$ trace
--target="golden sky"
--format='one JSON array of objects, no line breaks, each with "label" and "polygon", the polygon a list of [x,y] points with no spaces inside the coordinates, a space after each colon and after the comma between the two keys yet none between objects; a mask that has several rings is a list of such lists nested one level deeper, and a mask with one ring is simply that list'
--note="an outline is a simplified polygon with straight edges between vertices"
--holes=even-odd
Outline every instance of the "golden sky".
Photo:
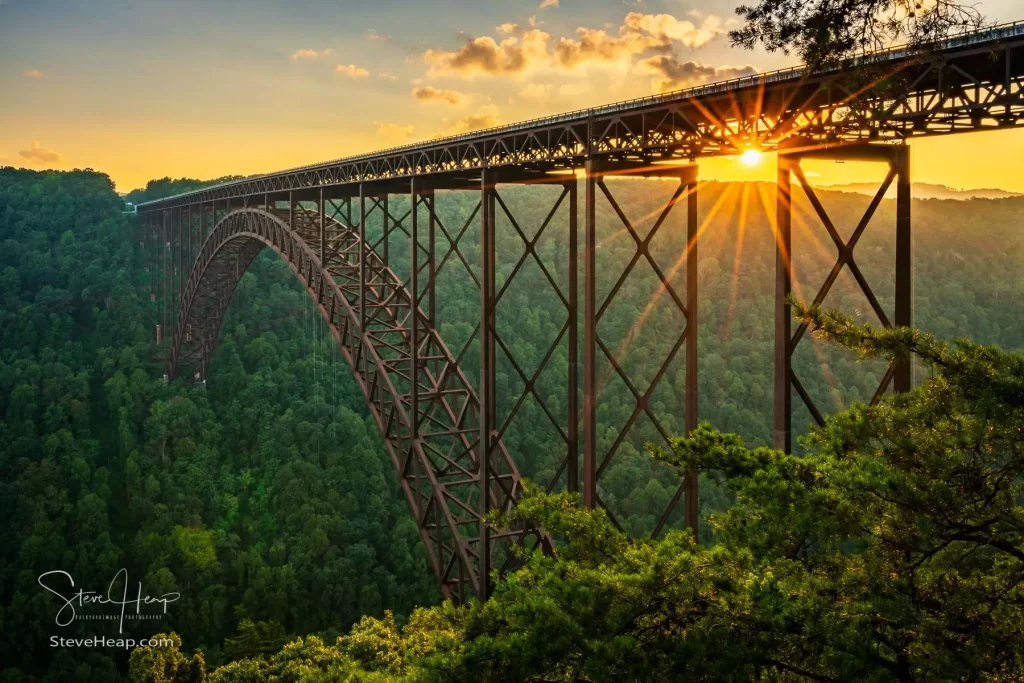
[{"label": "golden sky", "polygon": [[[793,57],[730,48],[725,32],[736,24],[732,1],[710,0],[419,0],[295,0],[221,0],[216,3],[185,0],[0,0],[0,165],[69,169],[90,167],[108,173],[123,192],[162,176],[203,178],[265,172],[426,139],[791,65]],[[1017,171],[1024,146],[1024,129],[913,141],[914,180],[963,188],[995,187],[1024,192],[1024,174]],[[772,158],[750,168],[732,159],[703,160],[701,176],[709,180],[775,179]],[[815,169],[824,184],[877,180],[878,171],[856,164],[827,164]],[[1024,19],[1018,0],[984,0],[977,5],[991,22]]]}]

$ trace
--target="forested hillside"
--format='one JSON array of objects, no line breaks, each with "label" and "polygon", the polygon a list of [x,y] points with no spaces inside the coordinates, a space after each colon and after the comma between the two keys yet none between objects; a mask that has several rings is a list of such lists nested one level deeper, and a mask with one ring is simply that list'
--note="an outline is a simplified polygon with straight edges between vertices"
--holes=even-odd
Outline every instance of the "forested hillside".
[{"label": "forested hillside", "polygon": [[[63,568],[83,584],[105,586],[121,566],[153,594],[177,590],[182,596],[157,628],[182,635],[186,650],[201,648],[212,665],[255,652],[223,644],[247,620],[280,624],[263,627],[272,652],[289,635],[320,634],[330,641],[366,614],[380,617],[389,609],[403,622],[415,607],[439,600],[416,529],[348,369],[333,351],[325,327],[285,265],[268,252],[259,257],[237,290],[205,388],[163,383],[158,350],[152,346],[155,308],[135,227],[106,176],[93,172],[40,173],[0,169],[0,414],[0,509],[7,533],[0,552],[0,656],[6,669],[2,680],[121,680],[127,653],[49,648],[55,602],[36,582],[40,572]],[[767,444],[770,435],[774,254],[771,224],[775,198],[772,186],[708,183],[700,192],[701,418],[754,444]],[[942,338],[964,336],[1010,349],[1024,349],[1024,275],[1024,199],[914,202],[916,323]],[[642,393],[671,352],[684,320],[643,260],[603,315],[598,332]],[[601,495],[622,527],[636,536],[649,532],[679,482],[671,466],[650,460],[642,444],[658,435],[644,416],[620,445],[601,483]],[[538,265],[528,259],[499,304],[498,325],[509,352],[528,373],[538,368],[565,322],[565,308]],[[528,397],[503,437],[525,475],[547,485],[565,449],[539,404],[564,417],[568,351],[564,335],[537,381],[537,397]],[[881,365],[806,339],[798,351],[796,368],[812,396],[826,412],[872,396]],[[453,256],[437,276],[438,326],[455,352],[468,342],[466,368],[479,367],[472,341],[480,301],[470,276],[480,253],[474,222],[458,243],[469,269]],[[891,316],[894,203],[886,200],[857,249],[858,264]],[[793,230],[800,291],[811,298],[836,257],[830,242],[799,196]],[[635,243],[604,200],[599,205],[599,303],[635,252]],[[608,182],[643,238],[674,188],[661,181]],[[624,383],[602,360],[599,437],[602,453],[613,447],[634,406]],[[650,245],[652,257],[681,294],[685,280],[685,203],[680,203]],[[559,192],[551,188],[502,188],[502,198],[529,239],[536,234]],[[652,410],[671,435],[682,431],[683,364],[678,353],[651,397]],[[537,243],[536,252],[564,293],[568,279],[564,205]],[[438,215],[453,239],[475,210],[473,193],[438,193]],[[850,234],[870,198],[830,192],[821,195],[844,237]],[[499,354],[499,421],[511,412],[526,384],[502,350]],[[867,320],[874,315],[851,279],[844,274],[824,303]],[[507,219],[498,219],[500,283],[509,276],[525,248]],[[162,182],[133,197],[136,201],[194,188],[198,181]],[[398,232],[391,243],[396,270],[407,267],[409,249]],[[721,490],[708,487],[702,508],[722,508],[729,501]],[[126,624],[138,638],[152,634],[152,624]],[[95,628],[79,622],[63,631],[89,634]]]},{"label": "forested hillside", "polygon": [[[260,262],[241,290],[247,304],[234,309],[210,391],[165,384],[155,348],[149,287],[130,219],[107,176],[93,172],[47,173],[2,169],[0,176],[0,276],[3,304],[0,320],[0,513],[5,529],[0,551],[0,676],[4,680],[121,681],[129,653],[116,649],[50,648],[49,636],[79,637],[98,634],[97,625],[80,620],[59,630],[53,623],[59,602],[36,583],[40,573],[60,569],[72,574],[77,586],[106,587],[122,567],[151,594],[182,593],[160,626],[191,634],[217,662],[223,639],[236,633],[240,620],[276,620],[287,633],[342,630],[365,614],[382,614],[385,607],[403,614],[438,597],[418,536],[375,432],[341,367],[336,413],[316,413],[305,400],[312,382],[314,348],[301,337],[303,301],[293,285],[272,263]],[[267,314],[285,334],[255,338],[245,328]],[[150,624],[125,623],[125,634],[138,638],[153,634]],[[329,423],[331,431],[318,444],[312,435]]]}]

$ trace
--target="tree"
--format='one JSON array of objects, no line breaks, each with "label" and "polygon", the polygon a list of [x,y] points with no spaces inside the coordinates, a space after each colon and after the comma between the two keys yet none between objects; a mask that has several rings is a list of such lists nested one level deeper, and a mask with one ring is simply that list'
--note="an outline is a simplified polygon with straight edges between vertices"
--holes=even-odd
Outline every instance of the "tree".
[{"label": "tree", "polygon": [[718,432],[706,425],[673,441],[671,451],[651,451],[683,474],[691,468],[720,477],[736,495],[735,506],[710,518],[718,543],[702,548],[677,531],[662,541],[629,541],[606,522],[603,513],[578,510],[569,496],[547,497],[532,491],[506,524],[531,518],[568,540],[553,559],[535,554],[486,604],[469,609],[464,624],[465,641],[454,662],[438,669],[446,680],[458,680],[482,670],[484,680],[704,680],[726,676],[732,679],[922,681],[933,680],[1018,679],[1024,672],[1024,428],[1024,356],[963,341],[950,346],[912,329],[876,330],[840,314],[797,308],[818,336],[869,357],[917,356],[935,376],[921,387],[873,406],[860,404],[832,418],[808,437],[809,455],[800,458],[767,448],[747,449],[739,437]]},{"label": "tree", "polygon": [[[506,517],[492,516],[498,526],[537,522],[564,541],[553,554],[524,553],[524,566],[498,584],[491,600],[457,609],[447,606],[417,611],[403,629],[390,619],[365,618],[334,647],[308,641],[288,648],[316,647],[320,655],[302,660],[317,671],[373,672],[386,680],[465,681],[647,681],[662,680],[873,681],[1020,680],[1024,673],[1024,428],[1024,355],[963,341],[948,345],[913,329],[877,330],[839,314],[797,306],[798,315],[819,337],[868,357],[919,359],[934,376],[918,388],[872,406],[858,404],[832,418],[807,438],[808,454],[801,457],[766,448],[748,449],[740,438],[703,425],[665,450],[649,449],[681,475],[693,468],[718,479],[735,493],[735,505],[710,517],[716,543],[699,546],[687,531],[671,531],[664,540],[630,540],[610,524],[602,510],[584,511],[573,494],[547,495],[529,486],[519,506]],[[280,670],[280,664],[262,665],[265,674]],[[237,662],[235,672],[255,664]]]},{"label": "tree", "polygon": [[159,646],[135,648],[131,654],[129,668],[129,678],[132,683],[203,683],[206,679],[206,669],[202,653],[197,653],[190,658],[180,653],[181,640],[176,633],[153,635],[151,640],[170,640],[174,643],[171,647]]},{"label": "tree", "polygon": [[736,11],[746,23],[729,34],[733,44],[749,49],[759,45],[770,51],[797,52],[806,66],[813,69],[832,68],[845,60],[870,50],[885,48],[900,42],[920,47],[953,34],[979,28],[984,20],[974,5],[954,0],[849,0],[841,2],[830,0],[761,0],[755,5],[742,5]]}]

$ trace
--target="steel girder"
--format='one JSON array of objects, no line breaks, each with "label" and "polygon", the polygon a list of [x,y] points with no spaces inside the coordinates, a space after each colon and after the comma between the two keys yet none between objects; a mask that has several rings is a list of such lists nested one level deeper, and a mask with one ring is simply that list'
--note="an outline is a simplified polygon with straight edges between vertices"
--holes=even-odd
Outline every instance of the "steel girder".
[{"label": "steel girder", "polygon": [[795,69],[615,104],[255,177],[140,205],[138,212],[261,195],[314,190],[325,187],[435,175],[442,187],[447,176],[490,169],[530,168],[542,171],[581,167],[588,159],[616,159],[645,163],[664,158],[695,159],[702,156],[732,154],[750,144],[770,151],[794,135],[806,136],[819,146],[865,141],[889,140],[1019,126],[1024,122],[1024,22],[957,38],[920,53],[897,49],[863,60],[853,71],[871,66],[882,74],[866,85],[851,79],[849,71],[811,74]]},{"label": "steel girder", "polygon": [[514,561],[511,546],[549,547],[550,540],[530,528],[484,532],[482,513],[489,509],[509,512],[521,492],[521,479],[515,464],[498,438],[491,442],[485,461],[480,461],[480,400],[423,310],[412,306],[410,291],[359,236],[364,222],[355,228],[326,216],[322,201],[315,210],[293,202],[288,209],[242,208],[231,211],[218,221],[198,253],[182,295],[170,356],[170,375],[204,379],[226,307],[242,274],[258,253],[268,246],[283,257],[315,302],[341,348],[379,428],[445,596],[461,602],[472,596],[487,596],[489,566],[504,570]]},{"label": "steel girder", "polygon": [[[653,410],[653,397],[679,351],[684,350],[685,383],[684,416],[686,433],[697,427],[698,421],[698,374],[697,370],[698,328],[698,169],[695,165],[636,168],[629,165],[591,161],[586,165],[585,220],[583,475],[582,499],[586,507],[604,506],[612,522],[621,529],[613,514],[599,497],[598,484],[638,420],[644,415],[668,447],[672,436]],[[658,330],[673,342],[645,388],[638,386],[600,334],[598,327],[601,319],[615,301],[623,285],[641,263],[648,265],[659,283],[658,298],[664,293],[684,322],[680,329]],[[668,202],[661,207],[650,229],[643,237],[620,206],[605,180],[615,176],[631,176],[673,178],[677,183]],[[603,196],[634,245],[632,258],[605,296],[597,297],[597,229],[596,208],[599,194]],[[597,406],[600,396],[612,378],[620,380],[633,400],[632,411],[624,424],[614,426],[619,435],[605,452],[598,452],[597,426],[598,420]],[[686,202],[686,239],[684,252],[673,266],[667,268],[654,257],[650,247],[679,202]],[[698,473],[689,472],[659,517],[651,533],[654,537],[663,532],[680,500],[684,501],[684,523],[696,535],[698,531]],[[671,278],[685,263],[686,291],[681,297]],[[597,372],[599,358],[609,366],[609,371],[600,377]]]},{"label": "steel girder", "polygon": [[[795,257],[792,242],[792,180],[794,176],[804,190],[816,216],[836,248],[836,261],[811,301],[802,302],[806,305],[821,305],[844,269],[848,269],[883,328],[913,326],[912,247],[910,161],[910,147],[879,144],[862,144],[836,149],[817,149],[806,141],[796,140],[781,150],[778,159],[778,181],[777,188],[774,398],[774,447],[788,453],[792,451],[792,390],[796,391],[817,425],[825,425],[822,413],[799,379],[792,365],[794,352],[809,330],[806,322],[795,326],[789,301],[793,291]],[[801,161],[806,158],[879,162],[887,166],[886,175],[848,240],[841,236],[802,168]],[[891,321],[855,260],[855,248],[874,217],[881,202],[895,181],[897,187],[894,267],[895,303]],[[910,359],[902,358],[891,362],[871,400],[871,404],[877,403],[891,385],[896,392],[910,391],[912,383]]]}]

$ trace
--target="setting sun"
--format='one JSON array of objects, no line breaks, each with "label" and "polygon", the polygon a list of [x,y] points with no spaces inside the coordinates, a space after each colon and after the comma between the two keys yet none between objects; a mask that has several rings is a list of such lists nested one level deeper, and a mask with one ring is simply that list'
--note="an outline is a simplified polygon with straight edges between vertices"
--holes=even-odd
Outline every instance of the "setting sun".
[{"label": "setting sun", "polygon": [[755,149],[749,149],[744,151],[740,158],[743,165],[750,167],[758,166],[761,162],[763,156],[761,152]]}]

